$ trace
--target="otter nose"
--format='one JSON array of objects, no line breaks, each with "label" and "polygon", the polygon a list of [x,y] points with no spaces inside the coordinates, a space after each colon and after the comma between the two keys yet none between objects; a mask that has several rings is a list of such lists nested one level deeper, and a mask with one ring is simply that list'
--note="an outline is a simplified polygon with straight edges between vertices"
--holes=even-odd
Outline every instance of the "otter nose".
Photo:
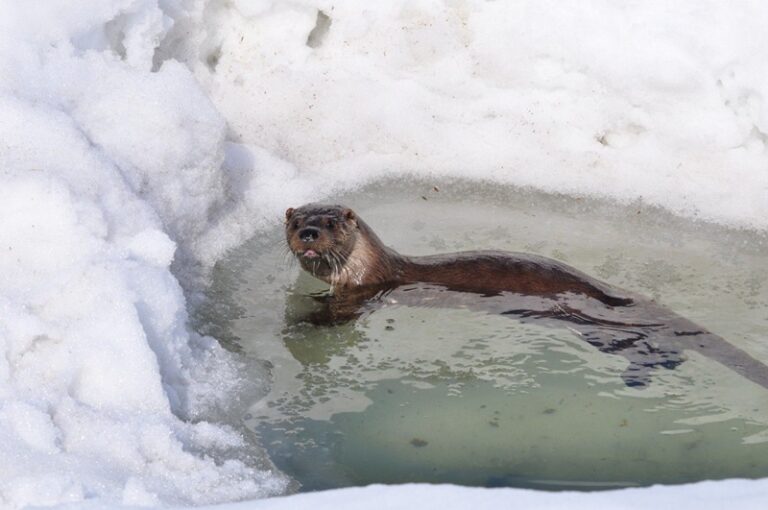
[{"label": "otter nose", "polygon": [[307,227],[301,230],[300,230],[298,234],[300,239],[304,242],[309,242],[317,240],[320,234],[320,230],[315,227]]}]

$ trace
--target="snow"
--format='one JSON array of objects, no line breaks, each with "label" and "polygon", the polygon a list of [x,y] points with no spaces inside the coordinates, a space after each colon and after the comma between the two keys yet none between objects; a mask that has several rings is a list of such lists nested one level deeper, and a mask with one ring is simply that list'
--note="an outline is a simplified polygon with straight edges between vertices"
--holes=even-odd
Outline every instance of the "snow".
[{"label": "snow", "polygon": [[212,339],[202,338],[188,330],[186,300],[176,275],[170,271],[172,259],[182,263],[224,195],[220,167],[224,157],[225,123],[185,67],[174,62],[151,74],[152,38],[139,37],[128,46],[128,54],[145,55],[143,65],[128,65],[110,51],[97,51],[108,24],[131,6],[139,11],[133,28],[155,26],[160,32],[164,23],[145,24],[148,17],[167,18],[149,2],[81,5],[77,13],[63,2],[31,6],[4,3],[0,91],[0,179],[0,268],[0,305],[2,309],[0,375],[0,505],[13,507],[100,498],[118,502],[200,503],[273,494],[284,489],[284,479],[245,460],[245,439],[231,428],[187,421],[218,412],[227,405],[223,397],[240,384],[235,361],[225,355]]},{"label": "snow", "polygon": [[[762,1],[608,2],[417,0],[361,3],[352,1],[54,0],[0,2],[0,354],[0,507],[17,508],[27,505],[197,505],[256,498],[283,493],[287,483],[235,428],[221,424],[242,384],[263,384],[244,377],[236,359],[188,327],[189,309],[211,265],[228,249],[277,222],[284,209],[389,176],[458,177],[624,201],[643,200],[689,217],[760,230],[768,228],[768,54],[768,9]],[[575,500],[592,507],[671,499],[684,506],[714,507],[720,495],[747,509],[766,496],[767,481],[575,495],[415,486],[350,490],[244,503],[246,507],[271,507],[294,503],[342,506],[365,500],[380,506],[443,501],[445,508],[471,500],[499,506],[514,499],[524,506],[563,505]]]},{"label": "snow", "polygon": [[[546,492],[515,489],[484,489],[453,486],[412,484],[396,486],[374,485],[362,488],[348,488],[252,501],[224,504],[200,508],[220,510],[293,510],[299,508],[312,508],[316,510],[356,510],[362,508],[374,510],[408,509],[417,507],[423,510],[461,510],[469,508],[534,508],[538,510],[562,509],[575,510],[626,510],[654,508],[665,509],[694,508],[698,510],[719,510],[726,507],[744,510],[763,510],[768,492],[764,483],[744,480],[731,480],[722,482],[702,482],[698,484],[672,487],[666,486],[657,486],[650,489],[629,489],[591,493],[579,492]],[[95,502],[83,505],[66,505],[62,508],[82,508],[93,510],[111,507]]]},{"label": "snow", "polygon": [[593,493],[566,492],[562,493],[541,492],[511,489],[482,489],[451,486],[407,485],[395,487],[379,486],[329,491],[239,504],[216,506],[222,510],[276,510],[312,507],[317,510],[329,509],[334,510],[413,508],[417,506],[424,510],[444,510],[474,508],[533,508],[542,510],[566,508],[570,510],[631,509],[659,508],[664,509],[689,508],[719,510],[726,506],[743,509],[762,509],[768,492],[763,485],[753,482],[739,480],[720,483],[705,482],[694,486],[676,487],[656,487],[651,490],[633,489]]}]

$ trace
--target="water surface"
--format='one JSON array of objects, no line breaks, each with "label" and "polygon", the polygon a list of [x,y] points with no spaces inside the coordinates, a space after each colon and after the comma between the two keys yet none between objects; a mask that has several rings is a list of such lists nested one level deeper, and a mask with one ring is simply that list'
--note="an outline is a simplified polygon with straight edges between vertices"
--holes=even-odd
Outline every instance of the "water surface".
[{"label": "water surface", "polygon": [[[286,254],[280,225],[242,246],[217,266],[207,304],[197,316],[200,329],[216,336],[250,363],[268,373],[272,384],[261,393],[244,396],[243,418],[278,466],[309,490],[374,483],[433,482],[554,489],[593,489],[726,478],[768,476],[768,391],[696,352],[687,352],[687,361],[673,370],[657,370],[648,389],[626,388],[620,377],[628,364],[623,357],[601,353],[569,331],[466,310],[396,306],[376,310],[351,323],[323,328],[300,320],[314,305],[310,294],[324,291],[325,285],[302,273]],[[766,236],[683,220],[638,203],[623,205],[474,184],[417,182],[381,184],[339,199],[356,210],[387,244],[410,256],[473,249],[500,249],[535,253],[561,260],[614,285],[642,293],[711,330],[764,362],[768,362],[768,264]]]}]

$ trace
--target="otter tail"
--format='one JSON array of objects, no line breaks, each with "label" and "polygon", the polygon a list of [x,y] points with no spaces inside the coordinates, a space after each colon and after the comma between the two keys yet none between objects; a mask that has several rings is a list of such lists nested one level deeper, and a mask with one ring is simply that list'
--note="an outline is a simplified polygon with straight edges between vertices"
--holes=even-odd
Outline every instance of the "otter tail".
[{"label": "otter tail", "polygon": [[675,330],[674,334],[677,340],[683,348],[694,350],[718,362],[749,380],[768,389],[768,366],[753,357],[745,351],[735,346],[719,336],[704,330],[693,331]]},{"label": "otter tail", "polygon": [[[656,368],[674,369],[685,360],[684,350],[694,350],[715,361],[768,390],[768,365],[756,359],[745,351],[683,317],[651,303],[636,300],[630,309],[635,316],[616,317],[615,321],[592,317],[582,312],[561,308],[562,315],[558,318],[572,322],[571,329],[578,331],[582,338],[603,352],[625,356],[630,363],[622,378],[628,386],[642,387],[650,384],[652,373]],[[634,321],[641,318],[654,322]]]}]

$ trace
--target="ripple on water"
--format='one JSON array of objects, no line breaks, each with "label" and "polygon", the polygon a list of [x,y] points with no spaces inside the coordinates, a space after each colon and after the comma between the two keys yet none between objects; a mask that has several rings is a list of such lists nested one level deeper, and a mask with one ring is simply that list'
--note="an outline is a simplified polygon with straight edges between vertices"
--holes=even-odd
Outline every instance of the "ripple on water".
[{"label": "ripple on water", "polygon": [[[271,383],[266,394],[253,395],[242,415],[279,467],[302,483],[305,490],[383,482],[447,482],[484,486],[589,489],[768,475],[768,391],[694,352],[677,369],[656,371],[649,389],[626,388],[619,377],[626,367],[626,359],[601,353],[564,329],[554,329],[464,310],[394,306],[372,312],[353,323],[323,328],[295,321],[313,305],[308,295],[325,287],[286,263],[278,227],[235,251],[217,266],[208,301],[195,317],[199,328],[241,352],[243,358],[269,372]],[[618,286],[645,294],[729,340],[762,361],[768,362],[768,261],[765,236],[681,220],[639,204],[628,206],[461,183],[440,183],[440,192],[424,202],[420,188],[431,189],[433,184],[416,182],[375,186],[344,198],[389,245],[408,255],[481,248],[529,251],[553,257]]]}]

